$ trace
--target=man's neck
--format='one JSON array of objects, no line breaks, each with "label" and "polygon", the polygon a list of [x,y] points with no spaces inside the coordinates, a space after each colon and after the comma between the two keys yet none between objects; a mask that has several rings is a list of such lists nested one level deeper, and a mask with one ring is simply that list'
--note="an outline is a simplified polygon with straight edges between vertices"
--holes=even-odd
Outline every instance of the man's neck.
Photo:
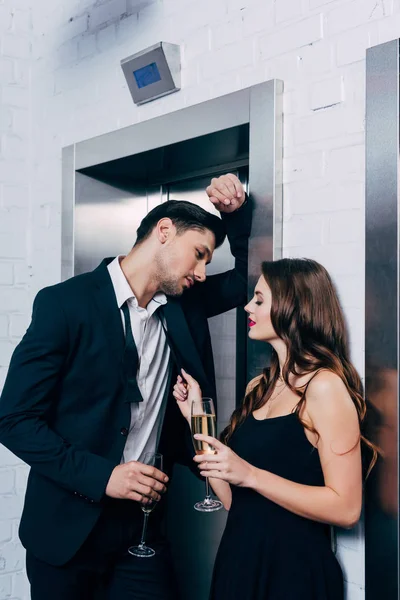
[{"label": "man's neck", "polygon": [[159,290],[158,284],[153,272],[153,260],[140,247],[131,249],[133,250],[120,261],[121,268],[133,292],[140,307],[145,308],[154,296]]}]

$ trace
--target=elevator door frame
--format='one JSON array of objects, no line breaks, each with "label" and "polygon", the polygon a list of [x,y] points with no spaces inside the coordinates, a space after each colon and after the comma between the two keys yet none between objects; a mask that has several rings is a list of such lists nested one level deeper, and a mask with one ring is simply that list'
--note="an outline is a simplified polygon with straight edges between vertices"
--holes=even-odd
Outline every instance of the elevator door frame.
[{"label": "elevator door frame", "polygon": [[[249,144],[249,175],[248,186],[253,205],[253,224],[249,248],[248,296],[252,295],[255,283],[260,273],[260,263],[264,260],[276,260],[282,257],[282,213],[283,81],[271,80],[266,82],[149,120],[65,147],[62,152],[62,254],[61,275],[63,280],[73,276],[74,248],[75,172],[81,169],[143,152],[245,124],[249,124],[250,135]],[[247,380],[258,374],[268,357],[265,349],[253,343],[247,345]]]},{"label": "elevator door frame", "polygon": [[399,473],[400,452],[399,443],[399,409],[400,335],[399,329],[400,315],[400,194],[400,151],[400,40],[396,39],[368,49],[366,57],[366,244],[365,329],[365,391],[369,412],[367,423],[369,437],[382,448],[383,453],[366,484],[365,521],[365,564],[366,600],[375,600],[378,596],[390,600],[398,599],[400,590]]}]

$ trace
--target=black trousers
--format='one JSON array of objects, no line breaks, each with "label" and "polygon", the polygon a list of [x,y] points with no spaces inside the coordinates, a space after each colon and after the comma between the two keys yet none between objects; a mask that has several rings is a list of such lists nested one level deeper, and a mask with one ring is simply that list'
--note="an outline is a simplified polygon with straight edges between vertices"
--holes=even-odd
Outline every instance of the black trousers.
[{"label": "black trousers", "polygon": [[139,543],[143,520],[143,514],[138,503],[114,500],[107,500],[105,508],[98,522],[86,541],[73,558],[64,565],[56,567],[37,559],[31,552],[27,551],[26,559],[27,573],[31,586],[31,600],[179,600],[179,595],[169,547],[165,539],[161,536],[159,520],[156,515],[157,509],[149,517],[149,524],[146,541],[156,552],[155,556],[147,558],[138,558],[128,554],[128,548]]}]

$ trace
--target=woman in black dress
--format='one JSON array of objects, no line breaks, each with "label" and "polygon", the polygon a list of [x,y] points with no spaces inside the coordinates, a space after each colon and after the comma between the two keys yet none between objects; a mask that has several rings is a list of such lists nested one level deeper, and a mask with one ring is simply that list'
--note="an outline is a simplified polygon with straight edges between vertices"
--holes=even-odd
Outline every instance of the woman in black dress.
[{"label": "woman in black dress", "polygon": [[[302,259],[285,259],[262,264],[262,274],[256,286],[254,296],[245,309],[249,316],[249,338],[266,342],[272,346],[271,366],[248,384],[243,404],[233,413],[229,426],[221,433],[221,441],[201,435],[195,437],[211,444],[216,450],[215,454],[196,456],[201,474],[209,477],[214,491],[229,512],[227,523],[216,559],[210,600],[343,600],[343,575],[331,548],[329,524],[349,528],[358,522],[362,504],[361,442],[369,446],[373,454],[370,469],[376,458],[376,449],[360,434],[366,409],[360,379],[348,356],[344,319],[330,277],[324,268],[314,261]],[[190,419],[190,402],[202,395],[197,382],[184,371],[174,387],[174,395],[185,418]]]}]

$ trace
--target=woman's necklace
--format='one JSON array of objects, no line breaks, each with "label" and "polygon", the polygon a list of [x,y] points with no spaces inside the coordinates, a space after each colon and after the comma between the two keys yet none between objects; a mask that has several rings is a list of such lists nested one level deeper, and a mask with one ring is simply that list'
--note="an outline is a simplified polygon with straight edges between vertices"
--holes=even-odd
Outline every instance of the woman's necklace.
[{"label": "woman's necklace", "polygon": [[[283,382],[283,384],[282,389],[278,392],[274,398],[269,397],[268,403],[270,402],[274,402],[279,396],[286,388],[287,387],[285,382]],[[283,380],[280,376],[278,380],[279,382],[279,380],[283,381]]]}]

